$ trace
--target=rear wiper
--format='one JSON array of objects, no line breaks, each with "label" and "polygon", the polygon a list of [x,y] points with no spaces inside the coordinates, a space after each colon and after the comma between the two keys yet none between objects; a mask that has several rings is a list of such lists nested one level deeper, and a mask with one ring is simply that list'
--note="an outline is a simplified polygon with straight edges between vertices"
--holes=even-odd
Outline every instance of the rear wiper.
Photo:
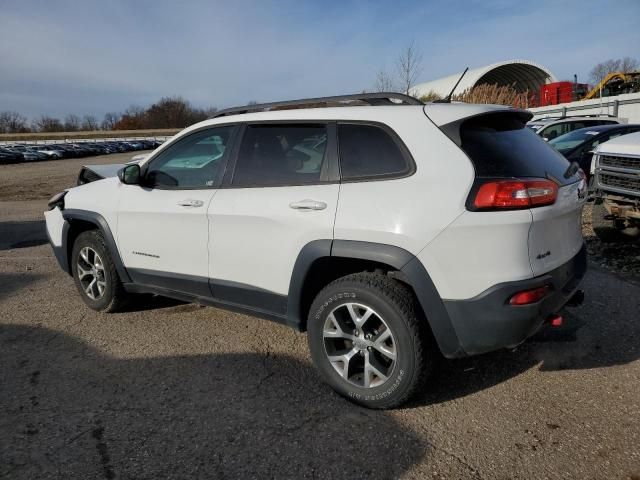
[{"label": "rear wiper", "polygon": [[563,175],[565,179],[568,179],[577,173],[580,168],[580,165],[575,161],[573,161],[567,169]]}]

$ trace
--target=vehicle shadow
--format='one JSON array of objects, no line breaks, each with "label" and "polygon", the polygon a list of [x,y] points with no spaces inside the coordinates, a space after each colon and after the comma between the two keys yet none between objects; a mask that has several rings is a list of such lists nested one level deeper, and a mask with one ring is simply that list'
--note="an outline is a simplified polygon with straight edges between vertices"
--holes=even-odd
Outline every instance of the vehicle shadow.
[{"label": "vehicle shadow", "polygon": [[19,291],[40,279],[42,275],[33,272],[25,273],[14,273],[0,272],[0,300],[1,300]]},{"label": "vehicle shadow", "polygon": [[0,327],[0,408],[4,415],[0,424],[0,476],[14,479],[57,478],[363,478],[372,477],[397,478],[429,454],[428,439],[411,431],[385,412],[366,410],[348,403],[321,384],[312,368],[291,357],[247,353],[120,359],[106,356],[86,343],[58,331],[17,325],[4,325]]},{"label": "vehicle shadow", "polygon": [[0,251],[18,248],[24,248],[36,246],[44,244],[48,242],[46,233],[45,220],[36,220],[34,221],[8,221],[0,222]]}]

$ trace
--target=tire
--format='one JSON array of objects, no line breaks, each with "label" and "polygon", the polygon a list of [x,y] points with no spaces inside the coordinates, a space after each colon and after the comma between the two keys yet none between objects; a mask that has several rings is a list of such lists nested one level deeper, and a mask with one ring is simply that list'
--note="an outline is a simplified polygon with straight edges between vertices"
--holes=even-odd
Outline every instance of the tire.
[{"label": "tire", "polygon": [[592,214],[592,227],[597,237],[604,243],[627,242],[633,241],[638,239],[640,235],[638,227],[625,227],[617,222],[607,219],[608,212],[603,203],[593,205]]},{"label": "tire", "polygon": [[[308,322],[308,342],[313,362],[326,382],[338,393],[355,403],[369,408],[384,409],[396,407],[407,401],[424,382],[433,369],[436,349],[413,293],[404,285],[386,276],[372,273],[359,273],[343,277],[331,283],[318,294],[311,307]],[[366,319],[359,327],[353,319]]]},{"label": "tire", "polygon": [[[98,230],[92,230],[81,233],[76,239],[72,250],[71,267],[74,281],[82,299],[87,306],[95,311],[108,312],[118,311],[128,303],[129,295],[125,292],[110,255],[103,236]],[[93,279],[97,281],[92,283]]]}]

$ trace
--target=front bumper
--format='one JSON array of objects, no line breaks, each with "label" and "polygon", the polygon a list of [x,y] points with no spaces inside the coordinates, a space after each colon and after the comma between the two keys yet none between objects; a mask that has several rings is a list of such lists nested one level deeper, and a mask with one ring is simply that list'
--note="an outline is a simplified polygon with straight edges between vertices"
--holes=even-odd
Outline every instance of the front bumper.
[{"label": "front bumper", "polygon": [[65,221],[58,207],[44,213],[46,225],[46,229],[47,237],[52,248],[55,258],[60,266],[66,273],[71,274],[68,258],[67,236],[69,225],[67,221]]},{"label": "front bumper", "polygon": [[[475,297],[467,300],[445,300],[444,304],[463,351],[468,355],[475,355],[503,348],[513,347],[519,344],[538,331],[548,317],[562,308],[577,291],[587,269],[587,257],[586,248],[584,244],[579,253],[566,263],[543,275],[531,279],[504,283],[496,285]],[[549,284],[553,291],[539,302],[529,305],[515,306],[509,305],[509,300],[514,293],[534,288]]]}]

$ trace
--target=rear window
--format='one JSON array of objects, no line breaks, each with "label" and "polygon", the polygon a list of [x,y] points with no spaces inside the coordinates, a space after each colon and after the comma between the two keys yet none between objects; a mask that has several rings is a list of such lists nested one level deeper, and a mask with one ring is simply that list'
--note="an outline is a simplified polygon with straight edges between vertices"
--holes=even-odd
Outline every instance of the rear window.
[{"label": "rear window", "polygon": [[559,153],[549,145],[516,116],[510,113],[499,113],[475,117],[463,122],[460,128],[461,147],[471,159],[475,167],[477,177],[504,178],[523,177],[551,178],[562,184],[567,184],[579,180],[575,176],[569,179],[564,179],[564,174],[569,166],[569,162]]}]

